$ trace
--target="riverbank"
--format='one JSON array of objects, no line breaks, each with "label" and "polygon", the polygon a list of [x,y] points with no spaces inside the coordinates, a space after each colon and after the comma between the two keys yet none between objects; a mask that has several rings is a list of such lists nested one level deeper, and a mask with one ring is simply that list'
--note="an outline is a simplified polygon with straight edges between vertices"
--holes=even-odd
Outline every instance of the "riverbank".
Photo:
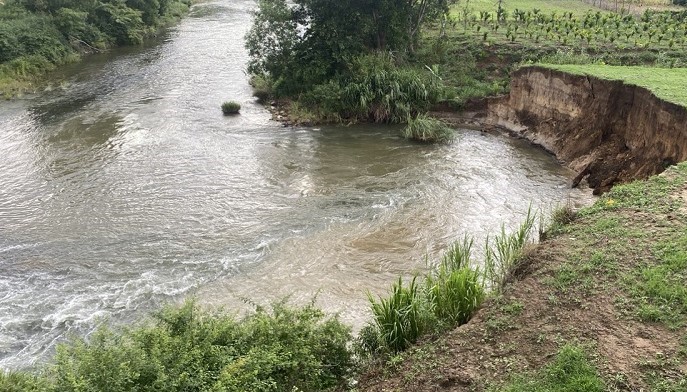
[{"label": "riverbank", "polygon": [[89,54],[102,52],[114,47],[140,44],[146,39],[156,34],[163,28],[175,22],[188,12],[193,0],[148,0],[137,2],[110,3],[97,1],[88,3],[67,1],[58,3],[50,3],[11,0],[0,3],[0,95],[9,98],[22,93],[35,90],[42,85],[46,74],[63,65],[80,61],[81,57]]},{"label": "riverbank", "polygon": [[567,344],[578,345],[587,353],[586,363],[594,368],[608,390],[627,390],[676,391],[684,389],[687,378],[687,292],[683,284],[687,275],[687,163],[681,163],[650,179],[615,187],[594,205],[578,212],[570,224],[555,224],[549,231],[548,238],[529,251],[513,282],[506,287],[502,295],[488,301],[468,324],[442,336],[433,337],[382,365],[373,366],[361,380],[359,391],[428,391],[523,390],[509,387],[537,379],[537,372],[550,364],[557,353]]}]

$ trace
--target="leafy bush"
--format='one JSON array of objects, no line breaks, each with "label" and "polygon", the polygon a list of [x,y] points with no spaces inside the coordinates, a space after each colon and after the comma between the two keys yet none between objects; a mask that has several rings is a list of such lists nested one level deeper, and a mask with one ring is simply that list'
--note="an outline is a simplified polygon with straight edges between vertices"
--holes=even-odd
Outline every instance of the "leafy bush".
[{"label": "leafy bush", "polygon": [[324,313],[311,305],[301,308],[289,308],[283,303],[274,304],[270,312],[262,309],[240,321],[226,315],[214,314],[201,310],[192,303],[187,303],[180,308],[168,308],[158,313],[149,325],[119,333],[105,327],[99,329],[87,340],[78,340],[59,346],[55,364],[43,379],[27,375],[0,374],[0,390],[69,392],[74,391],[259,391],[291,392],[295,390],[326,390],[343,384],[351,368],[351,355],[347,347],[350,340],[350,329],[335,318],[325,318]]},{"label": "leafy bush", "polygon": [[453,130],[449,127],[441,120],[430,117],[425,114],[420,114],[414,118],[410,118],[407,125],[402,131],[402,135],[404,138],[423,142],[445,142],[449,141],[453,138],[454,134]]},{"label": "leafy bush", "polygon": [[238,103],[233,101],[226,101],[228,102],[224,102],[221,106],[222,112],[226,115],[234,114],[238,114],[242,106]]}]

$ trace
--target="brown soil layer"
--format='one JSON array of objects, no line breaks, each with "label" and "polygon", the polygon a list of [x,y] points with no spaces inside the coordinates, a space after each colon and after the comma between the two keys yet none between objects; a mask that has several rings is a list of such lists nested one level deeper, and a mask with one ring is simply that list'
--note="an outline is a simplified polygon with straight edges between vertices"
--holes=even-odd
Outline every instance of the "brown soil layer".
[{"label": "brown soil layer", "polygon": [[610,81],[587,76],[578,76],[540,67],[524,67],[513,74],[510,95],[489,101],[486,123],[503,126],[554,153],[557,157],[579,173],[581,178],[587,176],[588,183],[598,193],[605,192],[614,184],[647,177],[661,172],[668,166],[687,159],[687,108],[661,100],[645,88],[625,84],[620,81]]}]

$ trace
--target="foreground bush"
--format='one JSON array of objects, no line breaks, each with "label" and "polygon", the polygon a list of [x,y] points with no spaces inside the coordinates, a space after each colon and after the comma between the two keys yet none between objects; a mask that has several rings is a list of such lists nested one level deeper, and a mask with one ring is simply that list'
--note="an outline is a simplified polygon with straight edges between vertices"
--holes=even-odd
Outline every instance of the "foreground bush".
[{"label": "foreground bush", "polygon": [[150,325],[120,333],[104,328],[98,329],[87,341],[79,340],[59,347],[54,368],[42,380],[26,375],[0,375],[0,386],[12,379],[20,381],[26,387],[17,390],[66,391],[266,391],[285,392],[326,390],[343,384],[350,370],[351,358],[347,345],[350,340],[350,330],[335,318],[325,318],[323,312],[311,306],[294,309],[281,304],[274,305],[270,313],[262,309],[240,321],[226,315],[211,314],[189,303],[178,309],[169,308],[159,313]]},{"label": "foreground bush", "polygon": [[402,131],[402,135],[404,138],[421,142],[448,142],[454,137],[454,133],[452,129],[441,120],[430,117],[425,114],[421,114],[414,118],[410,118],[407,125]]}]

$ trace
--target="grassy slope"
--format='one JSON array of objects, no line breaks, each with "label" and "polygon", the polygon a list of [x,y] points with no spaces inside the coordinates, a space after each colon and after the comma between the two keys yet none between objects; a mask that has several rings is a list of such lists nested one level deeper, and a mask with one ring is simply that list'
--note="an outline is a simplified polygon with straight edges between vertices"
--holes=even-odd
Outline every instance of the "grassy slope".
[{"label": "grassy slope", "polygon": [[687,107],[687,68],[662,68],[631,66],[621,66],[595,65],[542,65],[554,69],[573,74],[594,76],[602,79],[621,80],[628,84],[636,85],[646,88],[654,93],[658,97],[671,102]]},{"label": "grassy slope", "polygon": [[523,380],[538,380],[537,369],[552,369],[554,355],[571,342],[590,354],[588,363],[597,368],[608,390],[686,391],[687,387],[687,274],[687,162],[647,180],[617,187],[591,207],[584,209],[572,223],[555,227],[551,231],[552,237],[536,246],[528,255],[519,273],[518,281],[509,285],[501,296],[486,303],[470,323],[447,334],[421,344],[385,365],[371,370],[362,381],[360,391],[501,390],[564,390],[540,385],[523,387]]}]

